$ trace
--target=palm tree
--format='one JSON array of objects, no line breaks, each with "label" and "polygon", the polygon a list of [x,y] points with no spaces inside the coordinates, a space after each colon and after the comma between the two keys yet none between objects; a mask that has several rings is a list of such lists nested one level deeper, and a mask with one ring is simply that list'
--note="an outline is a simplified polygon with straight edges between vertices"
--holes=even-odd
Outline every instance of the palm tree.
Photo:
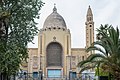
[{"label": "palm tree", "polygon": [[97,29],[98,34],[97,35],[97,39],[99,39],[95,42],[86,50],[87,52],[91,51],[95,51],[98,53],[92,54],[84,61],[81,61],[78,65],[78,67],[84,67],[81,70],[81,71],[92,68],[97,67],[99,69],[98,67],[101,67],[103,70],[112,74],[116,80],[120,80],[120,43],[119,34],[119,30],[118,28],[114,29],[113,26],[105,25],[106,26],[101,25],[99,29]]}]

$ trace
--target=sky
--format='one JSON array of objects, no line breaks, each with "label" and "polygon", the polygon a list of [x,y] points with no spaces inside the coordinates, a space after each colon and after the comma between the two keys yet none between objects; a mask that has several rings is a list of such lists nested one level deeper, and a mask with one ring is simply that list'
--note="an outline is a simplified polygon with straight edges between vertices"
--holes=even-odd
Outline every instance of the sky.
[{"label": "sky", "polygon": [[[106,24],[113,25],[114,27],[118,26],[120,30],[120,0],[41,0],[45,3],[44,5],[40,11],[40,19],[39,19],[35,21],[39,24],[36,26],[40,29],[44,27],[43,26],[45,20],[52,12],[55,3],[56,5],[57,11],[64,19],[66,23],[68,29],[70,29],[71,35],[71,47],[74,48],[84,48],[86,44],[85,27],[86,16],[89,4],[92,10],[94,23],[94,31],[95,29],[100,27],[101,24]],[[28,45],[29,48],[37,48],[38,46],[38,39],[36,35],[33,41],[34,44],[30,43]],[[96,30],[95,32],[96,35]]]}]

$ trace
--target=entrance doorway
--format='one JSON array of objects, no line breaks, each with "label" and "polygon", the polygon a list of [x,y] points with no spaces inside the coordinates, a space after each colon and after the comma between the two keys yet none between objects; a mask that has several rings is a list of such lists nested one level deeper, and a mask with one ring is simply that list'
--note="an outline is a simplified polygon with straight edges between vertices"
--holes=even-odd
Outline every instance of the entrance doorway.
[{"label": "entrance doorway", "polygon": [[49,69],[47,70],[48,74],[48,78],[58,78],[62,77],[62,74],[61,69]]}]

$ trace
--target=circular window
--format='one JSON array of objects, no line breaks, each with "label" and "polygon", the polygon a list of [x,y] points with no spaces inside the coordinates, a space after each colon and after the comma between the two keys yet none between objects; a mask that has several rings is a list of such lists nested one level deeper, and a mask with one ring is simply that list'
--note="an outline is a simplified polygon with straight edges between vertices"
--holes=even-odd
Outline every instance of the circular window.
[{"label": "circular window", "polygon": [[92,27],[92,25],[89,26]]}]

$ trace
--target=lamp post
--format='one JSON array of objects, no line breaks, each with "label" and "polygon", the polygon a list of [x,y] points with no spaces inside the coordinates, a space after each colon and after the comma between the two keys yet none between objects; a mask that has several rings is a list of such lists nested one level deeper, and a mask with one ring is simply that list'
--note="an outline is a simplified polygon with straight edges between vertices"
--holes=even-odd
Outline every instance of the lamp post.
[{"label": "lamp post", "polygon": [[43,80],[44,76],[45,77],[44,73],[44,69],[45,63],[44,65],[45,61],[45,56],[44,55],[40,55],[40,60],[39,64],[40,62],[40,67],[39,72],[41,72],[42,79],[40,80]]},{"label": "lamp post", "polygon": [[42,58],[41,60],[42,56],[40,54],[40,65],[39,76],[39,80],[42,80],[42,73],[41,62]]},{"label": "lamp post", "polygon": [[39,70],[39,80],[42,80],[43,76],[42,78],[42,70]]},{"label": "lamp post", "polygon": [[41,58],[42,56],[40,54],[40,71],[41,69]]}]

